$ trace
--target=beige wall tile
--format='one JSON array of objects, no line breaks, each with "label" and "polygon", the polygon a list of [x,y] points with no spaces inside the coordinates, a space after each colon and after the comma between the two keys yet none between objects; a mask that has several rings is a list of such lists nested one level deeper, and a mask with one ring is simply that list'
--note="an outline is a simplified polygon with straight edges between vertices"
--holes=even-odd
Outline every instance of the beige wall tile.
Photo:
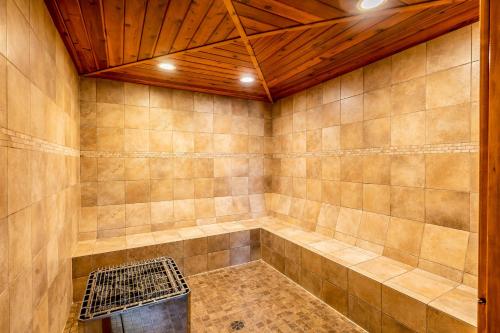
[{"label": "beige wall tile", "polygon": [[325,181],[327,180],[323,181],[322,182],[321,196],[322,195],[321,201],[334,205],[340,205],[341,199],[341,187],[340,182],[336,181]]},{"label": "beige wall tile", "polygon": [[391,185],[407,186],[422,187],[425,185],[425,154],[412,155],[408,154],[409,155],[396,155],[392,156],[391,167]]},{"label": "beige wall tile", "polygon": [[140,106],[145,107],[149,107],[149,86],[125,82],[124,85],[124,103],[127,105]]},{"label": "beige wall tile", "polygon": [[79,93],[80,91],[80,101],[83,101],[96,102],[96,79],[83,77],[84,78],[80,78]]},{"label": "beige wall tile", "polygon": [[471,82],[470,77],[470,64],[467,64],[431,74],[427,77],[426,98],[426,102],[427,108],[434,108],[458,104],[462,104],[470,101],[470,86]]},{"label": "beige wall tile", "polygon": [[469,240],[467,248],[465,264],[465,272],[469,273],[473,275],[478,275],[478,234],[476,233],[470,233],[469,236]]},{"label": "beige wall tile", "polygon": [[363,157],[355,155],[345,155],[340,158],[341,164],[341,181],[362,182],[363,180]]},{"label": "beige wall tile", "polygon": [[427,72],[431,73],[457,66],[467,63],[471,61],[471,26],[467,26],[432,40],[427,43]]},{"label": "beige wall tile", "polygon": [[376,213],[383,214],[390,214],[391,198],[391,187],[387,185],[365,184],[363,186],[363,210]]},{"label": "beige wall tile", "polygon": [[335,150],[340,148],[340,126],[334,126],[330,127],[324,128],[322,130],[322,150],[325,151]]},{"label": "beige wall tile", "polygon": [[364,147],[363,128],[363,122],[350,123],[352,124],[341,125],[341,139],[340,137],[341,143],[341,149],[355,149]]},{"label": "beige wall tile", "polygon": [[421,256],[422,258],[460,270],[464,269],[469,233],[464,231],[438,226],[430,224],[426,224],[424,230],[422,244]]},{"label": "beige wall tile", "polygon": [[390,184],[391,174],[391,155],[367,155],[363,157],[363,182],[373,184]]},{"label": "beige wall tile", "polygon": [[124,159],[118,158],[97,158],[97,180],[102,181],[121,180],[125,180],[125,163]]},{"label": "beige wall tile", "polygon": [[97,128],[97,149],[101,151],[123,151],[124,147],[124,130],[119,128]]},{"label": "beige wall tile", "polygon": [[425,217],[425,193],[423,188],[391,186],[391,210],[390,214],[393,216],[403,218],[419,221],[424,221]]},{"label": "beige wall tile", "polygon": [[[32,280],[31,271],[20,276],[11,284],[9,289],[10,311],[11,315],[10,320],[10,328],[11,332],[18,332],[29,331],[31,330],[32,318],[33,314],[32,309],[32,301],[25,301],[32,299]],[[24,314],[22,315],[13,315],[15,314]]]},{"label": "beige wall tile", "polygon": [[426,188],[445,189],[461,191],[470,191],[470,176],[471,170],[470,155],[467,153],[449,153],[445,154],[426,154]]},{"label": "beige wall tile", "polygon": [[363,134],[364,146],[365,148],[380,147],[384,147],[390,145],[391,131],[391,125],[390,118],[386,117],[368,121],[364,121],[363,126]]},{"label": "beige wall tile", "polygon": [[132,181],[125,181],[125,201],[128,205],[128,203],[135,203],[146,202],[150,201],[150,184],[149,180],[136,180]]},{"label": "beige wall tile", "polygon": [[8,148],[7,155],[7,172],[8,176],[7,181],[7,203],[8,213],[10,214],[28,206],[31,202],[31,178],[30,157],[31,155],[29,151],[20,149]]},{"label": "beige wall tile", "polygon": [[105,127],[124,128],[124,118],[125,114],[123,105],[116,104],[102,103],[97,103],[96,116],[97,114],[97,127]]},{"label": "beige wall tile", "polygon": [[421,44],[419,45],[404,51],[392,56],[392,83],[396,83],[409,80],[418,77],[425,75],[426,71],[426,44]]},{"label": "beige wall tile", "polygon": [[363,205],[363,184],[361,183],[341,182],[341,206],[345,207],[361,209]]},{"label": "beige wall tile", "polygon": [[391,117],[391,146],[397,146],[420,145],[425,144],[425,112],[416,112],[407,114],[395,116]]},{"label": "beige wall tile", "polygon": [[372,306],[366,302],[359,298],[353,295],[349,295],[348,304],[348,317],[358,324],[362,327],[370,332],[380,332],[381,324],[381,314],[380,310]]},{"label": "beige wall tile", "polygon": [[8,62],[7,71],[7,127],[12,130],[18,131],[26,134],[30,134],[29,123],[30,125],[30,98],[29,94],[30,90],[30,85],[29,81],[16,67],[9,63]]},{"label": "beige wall tile", "polygon": [[363,212],[360,226],[358,232],[358,237],[364,240],[372,242],[381,245],[385,244],[386,237],[389,224],[390,218],[389,216],[375,213]]},{"label": "beige wall tile", "polygon": [[[165,158],[162,163],[162,159],[156,160],[157,159],[137,158],[128,158],[124,160],[125,164],[125,180],[134,180],[149,179],[151,174],[150,171],[150,163],[155,169],[155,177],[164,178],[160,176],[166,177],[172,174],[171,170],[171,166]],[[164,169],[164,175],[158,175],[158,173],[163,173],[155,168],[162,167],[162,172]]]},{"label": "beige wall tile", "polygon": [[96,93],[97,91],[97,102],[105,103],[109,103],[124,104],[124,83],[119,81],[107,80],[97,80]]},{"label": "beige wall tile", "polygon": [[383,286],[382,289],[382,311],[412,330],[418,332],[425,332],[426,328],[426,304],[421,302],[418,300],[396,290],[389,287]]},{"label": "beige wall tile", "polygon": [[339,180],[340,178],[340,158],[336,157],[324,157],[321,161],[322,178],[326,180]]},{"label": "beige wall tile", "polygon": [[27,208],[9,216],[7,220],[8,226],[8,274],[8,282],[12,283],[21,276],[27,274],[31,275],[32,260],[31,253],[31,219],[30,208]]},{"label": "beige wall tile", "polygon": [[97,196],[97,201],[98,205],[112,205],[121,204],[125,203],[125,182],[121,181],[108,181],[104,182],[99,182]]},{"label": "beige wall tile", "polygon": [[384,88],[371,91],[364,94],[364,120],[367,120],[381,118],[389,116],[391,113],[391,109],[392,105],[391,100],[391,90],[389,86]]},{"label": "beige wall tile", "polygon": [[331,80],[327,81],[322,84],[323,90],[323,103],[328,103],[339,100],[340,98],[340,79],[336,78]]},{"label": "beige wall tile", "polygon": [[312,87],[306,90],[306,108],[309,109],[313,108],[320,105],[323,101],[323,91],[319,85],[318,86]]},{"label": "beige wall tile", "polygon": [[14,1],[6,1],[7,5],[7,51],[6,55],[9,60],[27,76],[29,73],[29,54],[25,50],[29,50],[30,28],[28,21]]},{"label": "beige wall tile", "polygon": [[147,151],[149,150],[149,131],[145,130],[135,129],[124,129],[124,151],[130,152]]},{"label": "beige wall tile", "polygon": [[391,112],[393,115],[418,112],[426,109],[426,77],[420,77],[404,82],[392,85],[391,88]]},{"label": "beige wall tile", "polygon": [[[328,127],[336,125],[340,125],[340,102],[336,101],[337,102],[326,103],[328,104],[323,104],[321,108],[321,121],[322,127]],[[294,115],[294,122],[295,120],[295,113]],[[295,130],[295,123],[294,125],[294,132]]]},{"label": "beige wall tile", "polygon": [[214,96],[209,94],[198,93],[194,93],[194,111],[199,112],[209,113],[213,113],[214,109]]},{"label": "beige wall tile", "polygon": [[110,205],[108,206],[101,206],[97,207],[97,223],[98,230],[125,228],[125,205]]},{"label": "beige wall tile", "polygon": [[412,255],[419,255],[421,244],[424,227],[425,224],[415,221],[391,217],[387,233],[386,246]]},{"label": "beige wall tile", "polygon": [[342,99],[363,93],[363,69],[358,69],[342,76],[340,80],[341,82],[341,97]]},{"label": "beige wall tile", "polygon": [[469,142],[471,138],[470,133],[471,126],[470,123],[471,119],[470,104],[464,104],[446,107],[429,110],[426,114],[426,143],[430,144],[449,143]]},{"label": "beige wall tile", "polygon": [[361,221],[362,215],[362,211],[357,209],[352,209],[341,207],[338,218],[336,226],[336,231],[346,234],[351,235],[357,235]]},{"label": "beige wall tile", "polygon": [[344,99],[342,99],[340,104],[341,114],[341,124],[347,124],[362,121],[363,119],[363,95],[359,95],[351,97]]},{"label": "beige wall tile", "polygon": [[431,189],[425,191],[425,199],[426,221],[428,223],[464,230],[469,230],[470,222],[469,220],[470,216],[470,193],[442,190],[429,190]]},{"label": "beige wall tile", "polygon": [[389,86],[391,82],[391,78],[392,62],[390,58],[385,58],[369,65],[364,67],[364,90],[369,91]]},{"label": "beige wall tile", "polygon": [[[126,105],[124,109],[124,128],[146,129],[150,128],[149,127],[149,107],[134,106]],[[126,98],[129,95],[125,94]],[[137,103],[141,103],[138,100]],[[149,99],[148,102],[149,104]]]},{"label": "beige wall tile", "polygon": [[146,224],[150,224],[150,208],[149,203],[135,203],[131,204],[126,204],[125,206],[126,216],[125,221],[127,227],[134,227],[141,226]]}]

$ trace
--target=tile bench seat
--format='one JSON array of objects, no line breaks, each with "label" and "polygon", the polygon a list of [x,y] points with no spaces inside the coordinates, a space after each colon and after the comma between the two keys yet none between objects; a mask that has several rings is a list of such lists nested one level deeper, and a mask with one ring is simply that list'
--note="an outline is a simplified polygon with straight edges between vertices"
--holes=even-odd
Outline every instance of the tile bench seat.
[{"label": "tile bench seat", "polygon": [[306,231],[271,217],[257,219],[185,228],[99,240],[79,242],[73,256],[74,299],[79,300],[89,272],[95,268],[164,255],[172,256],[187,276],[215,269],[261,259],[370,332],[476,332],[476,290],[428,272],[317,233]]}]

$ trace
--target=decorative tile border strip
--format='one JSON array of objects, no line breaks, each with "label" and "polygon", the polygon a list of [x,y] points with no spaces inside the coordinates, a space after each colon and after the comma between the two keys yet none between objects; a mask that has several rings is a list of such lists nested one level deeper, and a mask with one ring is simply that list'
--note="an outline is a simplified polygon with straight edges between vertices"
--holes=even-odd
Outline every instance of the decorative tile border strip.
[{"label": "decorative tile border strip", "polygon": [[81,157],[93,158],[168,158],[175,157],[198,158],[217,158],[230,157],[253,158],[273,158],[272,154],[252,153],[197,153],[185,152],[181,153],[163,152],[124,152],[102,151],[81,151],[80,154]]},{"label": "decorative tile border strip", "polygon": [[69,147],[49,142],[35,137],[11,130],[4,128],[0,128],[0,147],[7,147],[37,151],[77,157],[79,156],[79,150]]},{"label": "decorative tile border strip", "polygon": [[334,156],[357,155],[363,155],[380,154],[391,155],[414,154],[463,153],[475,153],[479,152],[479,145],[476,143],[464,143],[460,144],[441,144],[431,145],[409,146],[388,147],[382,148],[347,149],[342,149],[329,151],[294,153],[278,153],[272,154],[273,158],[292,158],[314,156]]}]

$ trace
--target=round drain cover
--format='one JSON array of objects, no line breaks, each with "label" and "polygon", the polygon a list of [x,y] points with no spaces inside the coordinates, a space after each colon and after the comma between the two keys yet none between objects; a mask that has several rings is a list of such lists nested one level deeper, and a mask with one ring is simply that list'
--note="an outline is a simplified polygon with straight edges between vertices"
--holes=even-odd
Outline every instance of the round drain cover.
[{"label": "round drain cover", "polygon": [[230,326],[231,326],[232,330],[242,330],[240,329],[244,328],[244,322],[240,320],[236,320],[238,321],[233,321]]}]

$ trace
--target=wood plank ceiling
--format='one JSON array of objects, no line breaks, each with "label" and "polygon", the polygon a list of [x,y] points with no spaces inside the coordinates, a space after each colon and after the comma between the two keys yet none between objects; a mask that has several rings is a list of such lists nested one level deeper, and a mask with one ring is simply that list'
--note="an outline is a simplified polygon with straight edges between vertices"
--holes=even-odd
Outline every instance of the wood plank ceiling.
[{"label": "wood plank ceiling", "polygon": [[[479,0],[386,0],[382,6],[370,11],[360,11],[357,0],[81,0],[44,0],[80,74],[92,77],[105,78],[261,100],[276,100],[352,70],[478,20],[479,12]],[[163,70],[157,66],[165,61],[176,66],[174,71]],[[244,75],[252,76],[256,81],[250,84],[242,84],[239,79]]]}]

